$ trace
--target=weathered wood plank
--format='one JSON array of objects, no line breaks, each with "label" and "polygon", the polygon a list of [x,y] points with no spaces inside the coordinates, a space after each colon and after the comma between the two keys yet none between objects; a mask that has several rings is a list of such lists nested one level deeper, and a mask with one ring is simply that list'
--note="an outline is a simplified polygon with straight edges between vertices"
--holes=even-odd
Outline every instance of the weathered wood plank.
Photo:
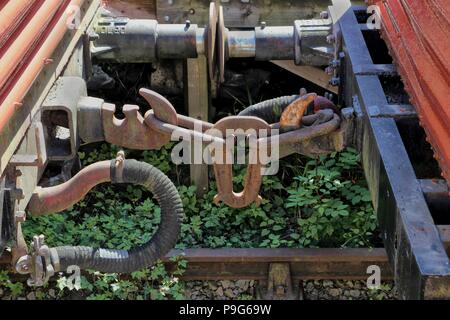
[{"label": "weathered wood plank", "polygon": [[[187,98],[187,103],[189,116],[199,120],[208,121],[209,96],[208,83],[208,74],[206,56],[201,56],[196,59],[187,59],[186,64],[186,77],[187,81],[185,83]],[[191,183],[197,187],[197,195],[202,196],[208,189],[208,184],[209,180],[208,175],[208,164],[191,164],[190,169],[190,173]],[[191,159],[194,159],[193,154]]]},{"label": "weathered wood plank", "polygon": [[[252,0],[247,3],[240,0],[227,0],[223,1],[216,0],[216,4],[224,7],[225,26],[230,27],[254,27],[264,20],[268,25],[276,26],[293,25],[294,20],[303,19],[318,18],[319,14],[330,4],[330,0]],[[205,25],[208,20],[209,0],[157,0],[157,20],[163,23],[183,23],[187,20],[200,25]]]},{"label": "weathered wood plank", "polygon": [[270,61],[278,66],[299,76],[335,94],[338,94],[338,87],[332,86],[328,83],[332,77],[319,68],[314,67],[310,66],[297,66],[293,61],[289,60],[284,61],[279,60]]},{"label": "weathered wood plank", "polygon": [[130,18],[137,19],[156,19],[156,4],[155,0],[109,0],[107,3],[107,9],[117,16],[126,16]]}]

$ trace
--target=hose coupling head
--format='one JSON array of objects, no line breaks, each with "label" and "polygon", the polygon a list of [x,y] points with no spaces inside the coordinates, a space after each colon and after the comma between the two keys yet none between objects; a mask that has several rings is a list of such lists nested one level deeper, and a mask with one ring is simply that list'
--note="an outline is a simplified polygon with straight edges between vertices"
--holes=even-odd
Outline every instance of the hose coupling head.
[{"label": "hose coupling head", "polygon": [[27,284],[32,287],[40,287],[45,285],[48,281],[59,269],[59,259],[56,250],[50,248],[44,244],[44,235],[34,236],[32,244],[33,249],[31,253],[18,259],[16,266],[16,271],[20,274],[29,274],[30,278],[27,280]]}]

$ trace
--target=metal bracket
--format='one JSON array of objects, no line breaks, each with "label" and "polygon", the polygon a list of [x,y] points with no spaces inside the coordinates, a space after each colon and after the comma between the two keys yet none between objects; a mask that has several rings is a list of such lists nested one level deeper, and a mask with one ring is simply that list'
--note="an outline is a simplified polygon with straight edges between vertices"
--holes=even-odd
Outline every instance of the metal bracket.
[{"label": "metal bracket", "polygon": [[[33,247],[33,251],[31,255],[25,255],[20,258],[17,262],[15,266],[16,270],[19,274],[30,274],[30,279],[28,279],[27,284],[30,286],[39,287],[45,285],[48,281],[55,273],[55,268],[52,263],[55,257],[52,258],[51,253],[51,249],[46,245],[44,245],[44,235],[34,236],[32,245]],[[58,262],[56,261],[56,268],[57,266]]]},{"label": "metal bracket", "polygon": [[[158,149],[170,142],[170,135],[161,133],[146,125],[137,105],[126,105],[122,108],[125,115],[125,119],[119,119],[115,117],[116,105],[105,103],[102,109],[102,118],[105,140],[110,143],[123,147],[139,150],[151,150]],[[177,124],[177,115],[175,110],[171,104],[163,97],[156,93],[146,89],[141,89],[140,93],[150,105],[155,116],[159,119],[168,123],[175,125]]]},{"label": "metal bracket", "polygon": [[13,167],[42,167],[46,163],[47,159],[46,146],[43,126],[41,122],[35,122],[34,125],[34,131],[36,150],[36,154],[16,154],[12,156],[9,165]]},{"label": "metal bracket", "polygon": [[87,96],[87,91],[85,82],[82,78],[76,77],[60,77],[52,88],[42,106],[42,122],[47,129],[46,133],[47,143],[47,152],[49,160],[54,161],[61,161],[73,159],[76,156],[79,144],[78,133],[78,120],[77,115],[78,107],[78,103],[82,97]]},{"label": "metal bracket", "polygon": [[271,300],[303,300],[303,293],[302,286],[301,282],[296,283],[292,280],[290,271],[290,267],[289,263],[271,263],[269,266],[269,272],[268,276],[267,283],[260,283],[260,285],[266,285],[266,289],[259,288],[258,293],[258,299]]}]

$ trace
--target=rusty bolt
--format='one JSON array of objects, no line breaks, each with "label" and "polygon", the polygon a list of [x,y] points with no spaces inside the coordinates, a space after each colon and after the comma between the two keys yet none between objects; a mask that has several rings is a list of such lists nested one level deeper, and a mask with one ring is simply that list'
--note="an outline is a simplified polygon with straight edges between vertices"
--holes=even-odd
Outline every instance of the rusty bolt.
[{"label": "rusty bolt", "polygon": [[320,14],[320,18],[323,19],[327,19],[329,18],[329,14],[328,11],[322,11]]}]

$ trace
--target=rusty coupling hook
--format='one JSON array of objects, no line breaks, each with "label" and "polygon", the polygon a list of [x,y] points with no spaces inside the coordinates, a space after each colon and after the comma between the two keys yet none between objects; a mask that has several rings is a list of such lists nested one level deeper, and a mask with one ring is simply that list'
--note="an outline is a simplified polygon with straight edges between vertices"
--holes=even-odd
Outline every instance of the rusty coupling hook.
[{"label": "rusty coupling hook", "polygon": [[[294,100],[285,110],[279,123],[270,124],[264,120],[254,116],[235,116],[227,117],[214,124],[179,115],[174,111],[174,107],[165,99],[155,92],[142,88],[140,92],[154,110],[148,111],[144,117],[144,121],[149,129],[165,137],[164,141],[168,141],[174,132],[178,132],[177,136],[181,136],[190,141],[198,139],[204,142],[211,142],[222,147],[225,151],[219,158],[212,155],[218,193],[214,198],[215,203],[223,202],[232,208],[243,208],[254,202],[258,204],[262,201],[259,192],[264,168],[260,158],[256,155],[257,161],[248,165],[244,186],[242,192],[234,192],[233,183],[232,164],[224,162],[232,151],[227,144],[227,130],[238,130],[246,132],[249,128],[258,132],[263,129],[268,135],[260,136],[256,133],[255,141],[256,151],[263,147],[270,153],[274,147],[280,148],[282,156],[286,156],[291,150],[297,150],[296,146],[312,139],[333,133],[339,128],[341,120],[336,108],[332,102],[315,94],[303,95]],[[305,112],[310,106],[314,107],[315,114],[304,116]],[[162,114],[166,118],[171,118],[169,123],[157,115]],[[281,129],[282,133],[274,134],[274,129]],[[195,130],[196,124],[200,124],[201,131]]]}]

